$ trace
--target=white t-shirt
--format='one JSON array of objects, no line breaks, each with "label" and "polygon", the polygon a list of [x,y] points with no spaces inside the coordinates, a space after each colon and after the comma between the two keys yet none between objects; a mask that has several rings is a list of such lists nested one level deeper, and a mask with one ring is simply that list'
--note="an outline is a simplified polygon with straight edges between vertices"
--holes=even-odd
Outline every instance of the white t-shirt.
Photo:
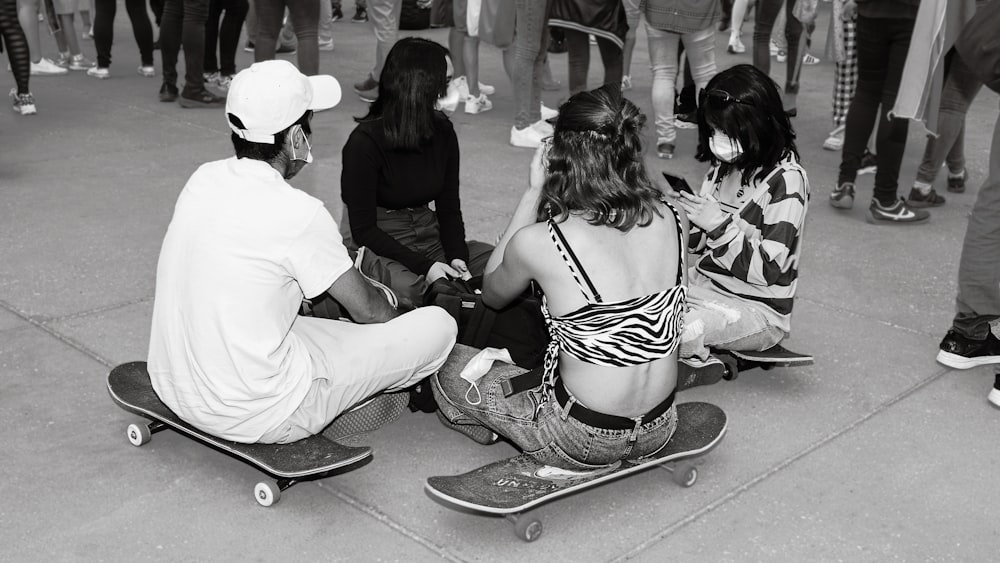
[{"label": "white t-shirt", "polygon": [[289,185],[273,168],[263,161],[232,158],[204,164],[192,175],[179,197],[159,257],[148,364],[152,384],[162,401],[186,421],[214,435],[235,441],[254,442],[285,419],[298,407],[315,379],[329,374],[314,374],[308,351],[290,330],[303,298],[321,295],[352,265],[337,226],[321,201]]}]

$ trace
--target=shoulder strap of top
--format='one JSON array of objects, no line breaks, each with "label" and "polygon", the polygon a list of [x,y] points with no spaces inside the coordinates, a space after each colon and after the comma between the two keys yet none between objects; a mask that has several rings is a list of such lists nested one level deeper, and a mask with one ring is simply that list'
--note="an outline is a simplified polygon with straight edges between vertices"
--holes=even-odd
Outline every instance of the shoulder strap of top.
[{"label": "shoulder strap of top", "polygon": [[601,297],[579,262],[562,233],[554,221],[550,218],[547,222],[550,235],[557,249],[560,253],[569,268],[572,275],[575,281],[586,299],[588,294],[584,289],[584,285],[581,281],[580,276],[582,277],[594,298],[595,302],[602,302]]},{"label": "shoulder strap of top", "polygon": [[675,228],[678,240],[678,249],[680,261],[677,272],[677,278],[676,285],[682,285],[684,271],[686,267],[686,256],[687,250],[684,244],[681,219],[675,207],[668,201],[664,198],[660,199],[672,211],[675,221]]}]

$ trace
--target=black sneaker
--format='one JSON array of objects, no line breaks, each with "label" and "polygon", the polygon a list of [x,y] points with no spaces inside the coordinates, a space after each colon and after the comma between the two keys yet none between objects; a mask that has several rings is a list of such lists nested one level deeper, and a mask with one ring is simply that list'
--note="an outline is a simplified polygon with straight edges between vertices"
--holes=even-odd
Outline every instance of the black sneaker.
[{"label": "black sneaker", "polygon": [[695,387],[715,384],[724,379],[732,379],[731,367],[717,357],[711,356],[707,361],[702,362],[696,358],[689,358],[679,359],[677,366],[677,379],[676,390],[681,391]]},{"label": "black sneaker", "polygon": [[225,96],[219,96],[206,89],[204,89],[194,95],[181,94],[178,98],[178,102],[181,107],[186,108],[220,108],[225,106],[226,100]]},{"label": "black sneaker", "polygon": [[244,49],[245,52],[254,53],[255,49],[255,45],[253,41],[247,40],[245,44]]},{"label": "black sneaker", "polygon": [[991,330],[983,340],[975,340],[967,337],[952,329],[946,335],[939,345],[940,350],[937,356],[937,362],[956,369],[965,369],[990,364],[1000,364],[1000,340]]},{"label": "black sneaker", "polygon": [[954,176],[949,172],[947,179],[947,191],[954,193],[963,193],[965,190],[965,185],[967,177],[967,170],[963,169],[960,175]]},{"label": "black sneaker", "polygon": [[176,100],[179,92],[177,87],[178,86],[166,83],[163,83],[159,92],[159,100],[162,102],[172,102]]},{"label": "black sneaker", "polygon": [[409,394],[404,392],[382,393],[368,399],[339,415],[328,427],[323,430],[323,435],[332,441],[338,441],[351,436],[376,430],[398,419],[406,409],[409,401]]},{"label": "black sneaker", "polygon": [[860,166],[857,173],[860,175],[867,174],[874,174],[877,170],[877,156],[866,149],[861,159]]},{"label": "black sneaker", "polygon": [[946,200],[944,197],[938,195],[933,188],[925,195],[921,191],[914,187],[912,188],[906,201],[906,203],[912,207],[937,207],[945,204]]},{"label": "black sneaker", "polygon": [[674,143],[666,142],[659,142],[656,148],[657,152],[657,156],[662,159],[672,159],[674,155],[675,149]]},{"label": "black sneaker", "polygon": [[439,409],[436,414],[441,423],[445,426],[449,428],[465,435],[474,441],[482,445],[491,445],[499,442],[499,435],[487,427],[476,424],[459,424],[451,421]]},{"label": "black sneaker", "polygon": [[378,96],[378,82],[369,75],[364,81],[354,84],[354,92],[364,101],[370,103],[374,102]]},{"label": "black sneaker", "polygon": [[1000,408],[1000,372],[995,377],[995,382],[993,388],[989,394],[988,397],[989,402],[995,407]]},{"label": "black sneaker", "polygon": [[352,23],[364,23],[368,21],[368,16],[367,12],[365,8],[358,7],[354,15],[351,20]]},{"label": "black sneaker", "polygon": [[278,54],[295,54],[297,51],[297,47],[292,45],[284,44],[279,44],[277,47],[275,52]]},{"label": "black sneaker", "polygon": [[911,208],[902,198],[897,201],[891,206],[884,206],[877,199],[873,198],[869,208],[870,218],[871,222],[881,222],[889,224],[905,224],[922,222],[929,219],[930,215],[926,210]]},{"label": "black sneaker", "polygon": [[341,7],[336,7],[332,9],[331,22],[335,22],[343,19],[343,13]]},{"label": "black sneaker", "polygon": [[846,182],[839,185],[830,193],[830,205],[839,209],[852,209],[855,195],[855,185],[851,182]]}]

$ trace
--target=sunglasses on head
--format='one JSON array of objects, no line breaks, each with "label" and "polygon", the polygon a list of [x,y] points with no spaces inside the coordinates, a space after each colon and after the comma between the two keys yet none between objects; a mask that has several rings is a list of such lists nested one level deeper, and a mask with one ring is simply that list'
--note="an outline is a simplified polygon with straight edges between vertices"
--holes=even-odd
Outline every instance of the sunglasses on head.
[{"label": "sunglasses on head", "polygon": [[753,105],[751,103],[736,97],[721,89],[715,89],[704,92],[706,99],[718,104],[729,104],[736,103],[734,104]]}]

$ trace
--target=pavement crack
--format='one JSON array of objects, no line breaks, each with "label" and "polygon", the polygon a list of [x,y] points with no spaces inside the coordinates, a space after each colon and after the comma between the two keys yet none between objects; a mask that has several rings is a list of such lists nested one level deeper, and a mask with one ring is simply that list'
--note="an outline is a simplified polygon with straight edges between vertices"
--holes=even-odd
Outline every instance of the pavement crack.
[{"label": "pavement crack", "polygon": [[834,431],[758,475],[752,478],[715,500],[658,532],[640,543],[624,554],[612,560],[618,562],[634,558],[650,547],[743,494],[784,469],[830,443],[852,431],[889,408],[924,388],[952,370],[942,368],[939,372],[932,374],[879,405],[875,409],[843,427]]},{"label": "pavement crack", "polygon": [[114,367],[114,363],[80,342],[60,332],[49,326],[42,321],[13,306],[4,300],[0,300],[0,307],[14,315],[20,319],[70,347],[87,356],[108,368]]},{"label": "pavement crack", "polygon": [[427,538],[399,523],[377,508],[362,501],[332,486],[328,486],[317,480],[317,485],[345,503],[369,516],[375,520],[385,525],[394,531],[416,542],[445,560],[456,563],[464,563],[465,561],[451,552],[446,548],[435,543]]},{"label": "pavement crack", "polygon": [[936,337],[937,335],[894,323],[874,316],[865,315],[844,307],[835,305],[801,296],[796,296],[797,300],[815,305],[822,308],[844,314],[852,317],[875,322],[884,326],[921,336]]}]

